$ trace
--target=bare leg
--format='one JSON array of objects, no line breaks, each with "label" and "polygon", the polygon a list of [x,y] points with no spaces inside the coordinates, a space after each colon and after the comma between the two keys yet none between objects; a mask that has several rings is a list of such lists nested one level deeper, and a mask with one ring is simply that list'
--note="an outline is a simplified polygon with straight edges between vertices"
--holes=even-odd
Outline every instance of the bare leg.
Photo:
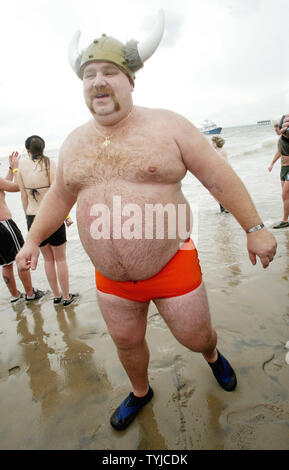
[{"label": "bare leg", "polygon": [[284,181],[282,187],[282,192],[283,208],[284,212],[283,213],[283,221],[286,222],[288,221],[289,211],[289,181]]},{"label": "bare leg", "polygon": [[13,297],[17,297],[18,295],[18,291],[14,275],[13,267],[13,263],[9,264],[11,265],[3,266],[2,269],[2,274],[4,281],[8,288],[10,292],[10,293]]},{"label": "bare leg", "polygon": [[187,294],[181,296],[164,299],[155,299],[154,301],[160,313],[166,322],[172,333],[180,343],[189,349],[195,352],[201,352],[208,362],[214,362],[217,358],[217,352],[216,348],[217,340],[217,335],[211,324],[210,312],[205,288],[202,283],[197,289]]},{"label": "bare leg", "polygon": [[24,288],[25,292],[27,296],[32,296],[33,294],[33,289],[31,276],[30,271],[22,271],[18,270],[18,275],[21,281]]},{"label": "bare leg", "polygon": [[147,314],[149,302],[135,302],[112,295],[98,292],[98,301],[102,314],[107,325],[111,336],[117,348],[119,358],[131,382],[134,395],[140,397],[146,395],[149,386],[148,377],[149,352],[145,338],[147,319]]},{"label": "bare leg", "polygon": [[69,275],[67,263],[66,258],[66,243],[63,244],[59,246],[53,246],[52,248],[57,268],[57,271],[59,283],[62,291],[62,296],[64,300],[68,300],[69,298]]},{"label": "bare leg", "polygon": [[55,263],[53,251],[50,245],[48,244],[43,247],[40,247],[41,252],[44,258],[44,264],[46,276],[49,284],[52,290],[54,297],[59,297],[60,295],[58,284],[56,271],[55,267]]}]

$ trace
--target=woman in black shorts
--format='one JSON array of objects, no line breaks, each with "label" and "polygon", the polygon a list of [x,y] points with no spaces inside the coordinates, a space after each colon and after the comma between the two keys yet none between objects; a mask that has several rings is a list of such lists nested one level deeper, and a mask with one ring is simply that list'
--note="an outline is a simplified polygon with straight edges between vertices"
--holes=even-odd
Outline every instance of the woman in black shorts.
[{"label": "woman in black shorts", "polygon": [[[26,216],[28,229],[29,230],[37,213],[43,198],[54,180],[56,172],[56,164],[43,154],[45,146],[45,142],[41,137],[33,135],[26,140],[25,145],[29,158],[21,161],[18,174],[18,183],[21,193],[22,202]],[[44,258],[45,271],[50,286],[53,292],[55,304],[62,302],[63,305],[69,305],[78,295],[69,293],[69,276],[66,258],[66,229],[64,223],[57,229],[58,230],[40,244],[40,249]],[[65,222],[69,226],[72,222],[69,216]],[[61,288],[62,294],[60,293]]]}]

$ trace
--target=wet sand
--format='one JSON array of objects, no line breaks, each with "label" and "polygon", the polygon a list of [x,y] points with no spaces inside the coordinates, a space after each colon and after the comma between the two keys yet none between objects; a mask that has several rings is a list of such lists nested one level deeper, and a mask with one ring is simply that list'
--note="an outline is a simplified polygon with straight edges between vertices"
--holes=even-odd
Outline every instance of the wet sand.
[{"label": "wet sand", "polygon": [[[150,382],[155,392],[154,397],[128,429],[120,433],[112,429],[109,423],[110,414],[130,390],[127,378],[118,360],[113,344],[97,306],[92,267],[78,240],[68,241],[68,257],[72,290],[81,292],[81,296],[77,303],[68,307],[53,306],[51,293],[36,303],[27,305],[23,300],[14,307],[10,305],[7,290],[2,281],[0,288],[0,393],[1,409],[0,432],[0,449],[129,450],[240,450],[289,449],[289,411],[288,388],[289,366],[285,360],[286,350],[285,345],[289,338],[289,230],[274,231],[278,241],[278,251],[274,263],[266,270],[250,264],[246,250],[244,234],[230,214],[220,214],[216,202],[211,199],[210,221],[208,230],[208,213],[200,212],[198,248],[214,324],[219,335],[218,348],[230,359],[238,378],[238,388],[229,394],[220,388],[201,355],[192,353],[176,342],[152,303],[149,312],[147,338],[151,353],[149,372]],[[282,212],[279,185],[275,196],[269,204],[261,208],[265,218]],[[48,288],[41,259],[37,272],[33,273],[34,285],[40,288]]]}]

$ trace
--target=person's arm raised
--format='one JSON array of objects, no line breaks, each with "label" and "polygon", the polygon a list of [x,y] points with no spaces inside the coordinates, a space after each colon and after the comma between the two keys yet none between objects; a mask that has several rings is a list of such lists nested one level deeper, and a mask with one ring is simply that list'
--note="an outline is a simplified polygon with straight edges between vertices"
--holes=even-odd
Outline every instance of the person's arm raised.
[{"label": "person's arm raised", "polygon": [[17,192],[19,191],[18,182],[17,184],[17,179],[16,177],[14,182],[13,178],[17,176],[19,159],[19,153],[17,152],[12,152],[12,153],[9,157],[9,169],[5,178],[0,178],[0,190],[6,191],[9,192]]}]

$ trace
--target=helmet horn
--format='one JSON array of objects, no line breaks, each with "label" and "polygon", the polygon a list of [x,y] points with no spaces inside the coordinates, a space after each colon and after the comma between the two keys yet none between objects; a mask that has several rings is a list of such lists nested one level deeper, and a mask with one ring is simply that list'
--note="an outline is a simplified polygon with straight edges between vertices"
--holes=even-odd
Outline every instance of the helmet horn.
[{"label": "helmet horn", "polygon": [[79,42],[81,34],[79,30],[74,33],[69,46],[68,53],[69,62],[71,66],[78,76],[79,76],[80,63],[81,61],[82,56],[82,52],[79,51]]},{"label": "helmet horn", "polygon": [[137,45],[138,52],[141,59],[143,63],[152,56],[152,55],[156,50],[162,38],[164,31],[165,22],[165,18],[164,11],[160,9],[157,16],[157,20],[151,33],[149,38],[145,41],[139,42]]}]

